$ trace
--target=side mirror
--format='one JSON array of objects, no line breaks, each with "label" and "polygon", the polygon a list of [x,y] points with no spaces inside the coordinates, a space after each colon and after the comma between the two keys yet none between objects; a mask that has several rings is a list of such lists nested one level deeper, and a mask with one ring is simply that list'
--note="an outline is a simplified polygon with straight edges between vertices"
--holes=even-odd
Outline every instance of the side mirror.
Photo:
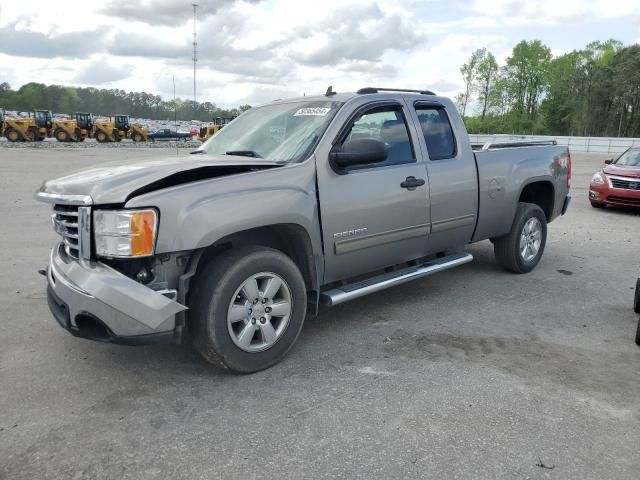
[{"label": "side mirror", "polygon": [[608,165],[613,163],[613,159],[606,159],[604,163]]},{"label": "side mirror", "polygon": [[372,164],[382,162],[387,159],[388,154],[386,144],[381,140],[374,138],[362,138],[345,141],[340,150],[330,154],[330,159],[333,164],[340,169],[356,165]]}]

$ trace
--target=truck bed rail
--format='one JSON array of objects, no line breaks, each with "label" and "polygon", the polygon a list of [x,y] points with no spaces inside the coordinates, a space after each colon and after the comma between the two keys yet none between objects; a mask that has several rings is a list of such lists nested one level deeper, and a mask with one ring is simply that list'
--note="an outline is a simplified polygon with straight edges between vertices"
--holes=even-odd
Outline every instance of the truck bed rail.
[{"label": "truck bed rail", "polygon": [[476,151],[478,150],[485,151],[493,149],[517,148],[521,147],[542,146],[557,145],[557,140],[526,140],[524,141],[515,141],[493,142],[489,142],[482,144],[472,144],[472,149]]}]

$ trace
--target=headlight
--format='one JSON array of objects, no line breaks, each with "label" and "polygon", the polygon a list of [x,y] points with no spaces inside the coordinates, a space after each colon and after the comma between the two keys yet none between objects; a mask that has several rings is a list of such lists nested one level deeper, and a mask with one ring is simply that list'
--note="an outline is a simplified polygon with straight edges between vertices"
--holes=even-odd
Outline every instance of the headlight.
[{"label": "headlight", "polygon": [[94,233],[96,252],[98,256],[117,258],[144,257],[153,255],[154,251],[157,227],[157,214],[155,210],[149,209],[145,210],[96,210],[93,215],[94,223]]},{"label": "headlight", "polygon": [[605,183],[605,180],[603,175],[599,172],[597,172],[592,176],[591,183],[600,185]]}]

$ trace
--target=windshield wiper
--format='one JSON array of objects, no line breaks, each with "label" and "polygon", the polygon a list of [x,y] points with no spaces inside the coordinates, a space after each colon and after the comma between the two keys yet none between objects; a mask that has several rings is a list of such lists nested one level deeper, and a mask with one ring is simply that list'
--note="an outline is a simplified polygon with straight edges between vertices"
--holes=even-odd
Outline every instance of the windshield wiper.
[{"label": "windshield wiper", "polygon": [[225,155],[239,156],[243,156],[257,158],[262,158],[258,153],[252,150],[233,150],[225,152]]}]

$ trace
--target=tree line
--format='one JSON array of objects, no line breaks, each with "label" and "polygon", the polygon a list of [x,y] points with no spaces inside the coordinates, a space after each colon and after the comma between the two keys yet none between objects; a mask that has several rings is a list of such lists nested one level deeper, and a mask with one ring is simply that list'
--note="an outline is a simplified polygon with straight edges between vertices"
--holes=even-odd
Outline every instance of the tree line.
[{"label": "tree line", "polygon": [[249,104],[230,109],[221,109],[212,102],[195,102],[178,98],[167,101],[163,100],[160,96],[144,92],[127,92],[123,90],[73,87],[57,85],[46,85],[39,83],[28,83],[14,91],[7,82],[1,82],[0,87],[0,108],[25,112],[41,109],[47,109],[57,113],[71,114],[75,112],[89,112],[97,115],[110,116],[117,114],[125,114],[138,118],[148,118],[158,120],[169,120],[175,117],[179,120],[190,120],[211,121],[212,118],[220,116],[234,116],[249,108]]},{"label": "tree line", "polygon": [[554,57],[548,47],[538,40],[518,42],[503,66],[499,65],[494,55],[485,48],[475,50],[460,70],[466,88],[456,96],[456,104],[470,133],[499,133],[626,137],[640,137],[640,45],[625,46],[616,40],[590,42],[584,49]]}]

